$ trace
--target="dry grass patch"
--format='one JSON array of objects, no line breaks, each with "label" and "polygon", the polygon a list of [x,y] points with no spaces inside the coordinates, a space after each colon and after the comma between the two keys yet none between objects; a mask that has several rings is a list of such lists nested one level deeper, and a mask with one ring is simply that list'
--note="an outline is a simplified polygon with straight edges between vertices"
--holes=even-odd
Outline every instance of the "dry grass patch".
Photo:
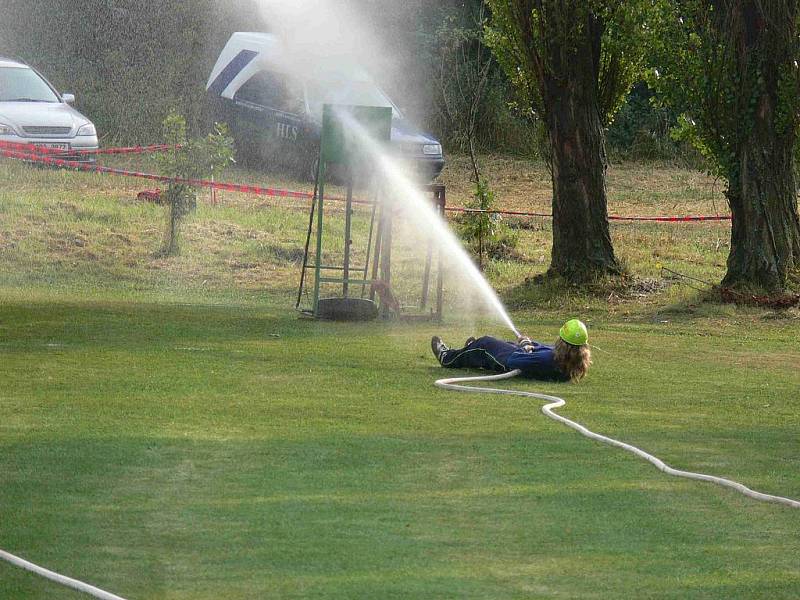
[{"label": "dry grass patch", "polygon": [[[664,164],[618,163],[610,166],[607,179],[609,212],[623,216],[640,215],[645,213],[657,215],[727,214],[728,210],[723,193],[724,183],[693,169]],[[527,159],[488,156],[481,159],[481,169],[496,194],[498,208],[522,211],[551,212],[552,186],[549,173],[544,163]],[[448,188],[448,203],[453,206],[463,206],[475,192],[470,182],[471,169],[468,157],[450,156],[441,178]]]}]

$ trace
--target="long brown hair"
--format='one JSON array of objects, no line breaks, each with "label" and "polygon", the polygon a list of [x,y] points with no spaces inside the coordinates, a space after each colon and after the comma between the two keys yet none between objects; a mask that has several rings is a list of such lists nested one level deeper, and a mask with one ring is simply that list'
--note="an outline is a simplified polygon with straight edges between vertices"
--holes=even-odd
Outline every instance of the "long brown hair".
[{"label": "long brown hair", "polygon": [[572,345],[558,338],[554,346],[554,360],[563,373],[569,377],[572,382],[577,382],[585,376],[592,363],[590,347],[586,344],[579,346]]}]

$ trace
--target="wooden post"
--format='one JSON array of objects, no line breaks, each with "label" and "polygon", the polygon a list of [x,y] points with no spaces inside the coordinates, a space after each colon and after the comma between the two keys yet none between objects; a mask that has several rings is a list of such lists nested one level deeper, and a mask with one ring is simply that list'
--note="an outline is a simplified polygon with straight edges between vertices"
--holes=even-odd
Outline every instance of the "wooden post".
[{"label": "wooden post", "polygon": [[431,267],[433,248],[433,239],[429,239],[428,241],[426,257],[424,270],[420,308],[422,310],[426,309],[429,290],[429,284]]},{"label": "wooden post", "polygon": [[[437,291],[436,310],[435,314],[437,321],[441,321],[443,313],[443,250],[441,244],[438,244],[438,261],[437,284]],[[441,186],[438,191],[437,198],[437,203],[440,216],[444,221],[446,218],[446,190],[444,186]]]},{"label": "wooden post", "polygon": [[[366,256],[363,269],[362,277],[366,282],[368,275],[370,262],[372,255],[372,249],[377,203],[378,199],[377,194],[373,201],[371,209],[371,214],[368,238],[366,249]],[[364,298],[365,294],[365,288],[366,284],[362,282],[361,298]]]},{"label": "wooden post", "polygon": [[[382,242],[383,238],[385,205],[382,202],[379,209],[378,225],[375,242],[375,248],[371,278],[373,282],[377,280],[379,267],[381,258]],[[376,296],[374,285],[370,291],[370,300],[374,302]]]},{"label": "wooden post", "polygon": [[320,292],[320,284],[322,260],[323,228],[324,200],[326,165],[325,159],[321,155],[319,166],[318,202],[317,235],[317,241],[315,261],[315,280],[313,300],[313,313],[314,317],[319,317],[318,307]]},{"label": "wooden post", "polygon": [[352,166],[347,166],[347,188],[345,212],[344,256],[343,281],[343,297],[348,297],[348,282],[350,270],[350,254],[352,241],[351,238],[352,212],[353,188],[353,179]]},{"label": "wooden post", "polygon": [[393,218],[393,211],[391,206],[388,206],[385,212],[383,239],[383,248],[381,258],[381,279],[388,288],[391,284],[391,260],[392,240]]}]

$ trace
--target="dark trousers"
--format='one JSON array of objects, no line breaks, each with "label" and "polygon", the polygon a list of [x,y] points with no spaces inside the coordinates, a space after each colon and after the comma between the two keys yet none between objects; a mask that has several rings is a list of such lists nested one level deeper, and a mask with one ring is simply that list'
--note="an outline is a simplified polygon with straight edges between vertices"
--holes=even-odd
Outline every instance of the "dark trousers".
[{"label": "dark trousers", "polygon": [[442,353],[440,360],[443,367],[450,368],[478,368],[503,373],[508,371],[504,363],[508,356],[519,349],[516,344],[497,339],[486,335],[474,341],[463,348],[449,350]]}]

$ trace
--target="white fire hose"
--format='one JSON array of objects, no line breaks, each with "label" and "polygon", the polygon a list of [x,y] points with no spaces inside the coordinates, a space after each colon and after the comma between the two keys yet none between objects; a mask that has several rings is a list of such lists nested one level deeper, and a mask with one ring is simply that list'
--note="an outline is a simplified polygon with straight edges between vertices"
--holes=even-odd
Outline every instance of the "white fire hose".
[{"label": "white fire hose", "polygon": [[540,409],[545,415],[574,429],[591,439],[624,449],[648,461],[661,471],[669,475],[710,482],[733,489],[747,496],[760,501],[779,503],[795,508],[800,508],[800,501],[784,497],[767,494],[752,490],[740,483],[720,477],[676,469],[671,467],[658,458],[632,445],[593,432],[582,425],[553,412],[553,410],[563,406],[567,403],[561,398],[554,396],[538,393],[497,388],[475,387],[460,384],[471,382],[482,382],[509,379],[521,374],[519,369],[497,375],[448,378],[437,380],[435,385],[444,389],[475,393],[483,393],[513,395],[540,399],[549,402]]},{"label": "white fire hose", "polygon": [[7,552],[0,550],[0,559],[4,560],[13,565],[31,572],[64,586],[92,596],[101,600],[124,600],[124,598],[105,591],[93,586],[46,569]]}]

